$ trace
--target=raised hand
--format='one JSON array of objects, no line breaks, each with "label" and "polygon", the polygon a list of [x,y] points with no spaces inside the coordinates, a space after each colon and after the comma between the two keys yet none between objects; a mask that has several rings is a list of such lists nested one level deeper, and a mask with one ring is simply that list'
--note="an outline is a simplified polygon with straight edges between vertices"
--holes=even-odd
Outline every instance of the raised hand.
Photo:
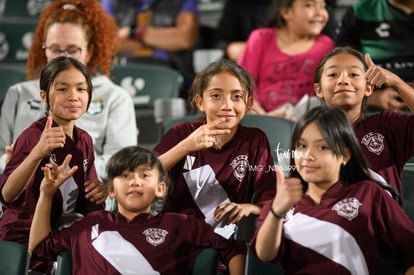
[{"label": "raised hand", "polygon": [[45,127],[38,142],[32,150],[38,157],[42,159],[46,157],[55,149],[64,147],[65,142],[66,138],[64,131],[61,127],[52,127],[53,120],[51,116],[48,116]]},{"label": "raised hand", "polygon": [[396,84],[397,81],[401,81],[399,77],[395,74],[375,64],[372,60],[369,54],[365,54],[365,60],[369,68],[368,69],[365,75],[365,77],[369,83],[369,84],[373,85],[378,88],[383,86],[384,85],[392,87]]},{"label": "raised hand", "polygon": [[236,224],[244,217],[246,217],[252,214],[259,214],[261,208],[257,205],[246,203],[240,204],[232,202],[223,204],[217,206],[214,213],[214,220],[218,221],[222,220],[223,224],[232,224],[230,223]]},{"label": "raised hand", "polygon": [[102,181],[101,181],[97,179],[96,180],[92,180],[85,182],[85,188],[86,198],[95,203],[98,204],[104,203],[107,197],[108,193],[107,194],[107,189]]},{"label": "raised hand", "polygon": [[45,166],[41,168],[44,174],[44,177],[42,181],[40,186],[40,190],[44,195],[48,196],[52,196],[62,184],[76,172],[78,168],[78,166],[73,167],[67,171],[72,156],[70,154],[65,157],[62,167],[58,168],[58,164],[54,163],[49,163],[45,165]]},{"label": "raised hand", "polygon": [[191,142],[188,143],[195,148],[189,148],[190,151],[196,151],[214,146],[220,146],[221,141],[220,136],[222,136],[230,133],[230,129],[217,129],[217,125],[226,121],[223,117],[219,119],[215,120],[205,124],[196,129],[196,130],[187,137],[187,140]]},{"label": "raised hand", "polygon": [[368,104],[379,107],[385,110],[392,111],[403,111],[407,106],[401,99],[399,92],[397,88],[398,83],[404,82],[397,75],[375,64],[372,60],[369,54],[365,54],[365,60],[369,68],[366,73],[365,76],[369,84],[370,84],[377,88],[382,88],[375,91],[368,99]]},{"label": "raised hand", "polygon": [[300,179],[296,178],[291,178],[285,179],[283,172],[280,168],[276,168],[276,173],[277,177],[276,178],[277,182],[276,185],[276,193],[275,198],[273,202],[272,208],[276,213],[281,215],[285,214],[288,210],[300,200],[303,194],[303,186],[301,183]]}]

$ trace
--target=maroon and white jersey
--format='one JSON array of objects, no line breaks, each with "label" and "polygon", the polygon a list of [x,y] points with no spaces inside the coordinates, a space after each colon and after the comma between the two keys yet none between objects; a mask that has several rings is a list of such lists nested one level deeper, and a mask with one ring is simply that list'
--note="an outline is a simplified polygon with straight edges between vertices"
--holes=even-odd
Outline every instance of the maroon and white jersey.
[{"label": "maroon and white jersey", "polygon": [[[213,213],[217,205],[227,202],[244,203],[253,203],[271,200],[275,193],[275,175],[274,166],[269,144],[266,136],[260,129],[246,127],[239,125],[235,136],[219,150],[210,148],[190,153],[173,167],[169,172],[169,177],[171,184],[166,203],[166,210],[176,212],[192,214],[204,218],[213,228],[217,225],[213,218]],[[159,155],[163,154],[185,138],[205,122],[201,121],[179,123],[169,130],[154,150]]]},{"label": "maroon and white jersey", "polygon": [[370,168],[381,176],[402,195],[402,175],[403,169],[406,163],[414,154],[414,116],[395,112],[382,112],[371,116],[366,116],[362,115],[354,124],[354,130],[364,154],[368,161]]},{"label": "maroon and white jersey", "polygon": [[140,214],[129,222],[119,213],[113,213],[102,210],[93,212],[81,220],[74,223],[71,227],[52,232],[47,238],[40,243],[33,253],[38,257],[50,262],[54,260],[59,252],[63,250],[70,250],[72,254],[72,274],[169,274],[191,274],[194,258],[199,249],[210,247],[217,250],[222,261],[227,264],[234,255],[245,254],[245,245],[238,245],[232,240],[227,240],[214,233],[211,227],[202,220],[190,215],[171,213],[162,213],[156,216],[151,216],[147,214]]},{"label": "maroon and white jersey", "polygon": [[[47,158],[43,159],[38,167],[24,192],[20,195],[16,201],[6,204],[2,198],[4,212],[0,224],[0,239],[8,240],[17,242],[27,245],[31,223],[36,205],[39,195],[39,188],[44,175],[41,169],[46,163],[55,163],[62,164],[64,159],[69,154],[73,154],[69,167],[77,165],[78,169],[73,176],[66,181],[60,188],[60,192],[56,192],[53,199],[51,222],[55,222],[62,212],[75,212],[86,214],[86,208],[87,200],[85,197],[84,184],[86,180],[98,179],[94,165],[94,149],[92,140],[88,133],[79,128],[75,127],[73,139],[67,137],[63,148],[55,149]],[[14,144],[13,152],[11,158],[6,167],[0,182],[1,189],[10,175],[23,161],[38,142],[45,126],[46,118],[40,120],[35,122],[22,132]],[[57,126],[54,122],[52,127]]]},{"label": "maroon and white jersey", "polygon": [[[376,183],[369,181],[363,181],[352,184],[338,182],[323,195],[320,204],[316,204],[308,195],[304,195],[300,201],[292,208],[288,212],[283,224],[283,233],[281,247],[276,260],[280,260],[287,274],[356,274],[360,275],[379,274],[380,252],[395,256],[405,269],[414,265],[414,224],[394,199],[381,187]],[[259,228],[269,212],[269,203],[263,207],[259,220]],[[250,244],[253,252],[256,236]]]}]

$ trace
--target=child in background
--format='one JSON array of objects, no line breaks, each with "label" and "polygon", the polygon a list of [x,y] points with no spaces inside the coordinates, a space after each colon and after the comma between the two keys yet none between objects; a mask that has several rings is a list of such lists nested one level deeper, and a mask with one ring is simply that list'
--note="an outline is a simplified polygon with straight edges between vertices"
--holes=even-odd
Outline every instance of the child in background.
[{"label": "child in background", "polygon": [[369,167],[385,181],[396,189],[402,197],[402,174],[405,164],[414,154],[414,116],[410,114],[403,114],[395,112],[382,112],[374,115],[368,116],[363,113],[363,108],[367,97],[372,94],[374,87],[388,86],[394,88],[412,112],[414,108],[414,89],[392,72],[374,64],[368,54],[364,57],[360,52],[348,47],[338,47],[326,55],[321,61],[315,74],[314,87],[316,95],[328,105],[338,107],[345,111],[348,117],[353,124],[355,133],[363,152],[369,163]]},{"label": "child in background", "polygon": [[[210,226],[200,219],[182,214],[172,213],[162,213],[155,216],[150,214],[151,205],[155,199],[163,197],[166,190],[165,173],[160,162],[151,152],[146,149],[135,146],[123,148],[113,155],[108,163],[107,170],[109,178],[109,195],[117,200],[118,211],[113,213],[103,210],[92,213],[76,222],[69,228],[52,232],[48,217],[51,210],[52,197],[63,181],[75,172],[77,168],[59,170],[56,164],[47,164],[43,169],[45,177],[41,185],[40,195],[32,225],[29,246],[29,252],[43,257],[45,261],[53,261],[60,251],[71,250],[73,261],[72,270],[74,274],[191,274],[195,254],[200,248],[211,247],[217,250],[222,260],[230,266],[230,274],[243,274],[245,254],[243,247],[236,246],[234,241],[226,240],[214,233]],[[63,164],[63,168],[67,168],[71,156],[67,156]]]},{"label": "child in background", "polygon": [[291,106],[299,102],[304,95],[312,95],[313,87],[313,77],[317,66],[321,58],[328,52],[334,48],[334,43],[331,38],[320,33],[327,23],[329,17],[324,0],[279,0],[272,3],[269,12],[270,16],[265,24],[265,27],[254,30],[249,37],[245,49],[237,62],[248,71],[258,85],[254,95],[254,102],[253,111],[258,114],[264,114],[294,119]]},{"label": "child in background", "polygon": [[273,201],[264,207],[259,219],[259,228],[256,236],[251,243],[251,249],[261,261],[280,261],[287,274],[379,274],[381,256],[392,255],[408,274],[414,274],[414,225],[404,211],[381,185],[372,180],[365,159],[354,134],[352,126],[342,109],[321,105],[312,109],[297,122],[292,138],[292,147],[296,169],[292,174],[293,178],[285,179],[281,171],[277,170],[277,192]]},{"label": "child in background", "polygon": [[[39,197],[39,189],[43,174],[41,167],[48,163],[62,163],[67,154],[71,154],[73,158],[69,164],[70,168],[76,166],[81,167],[72,177],[68,178],[53,197],[53,212],[47,216],[53,224],[54,229],[61,214],[75,212],[84,214],[102,207],[107,195],[107,191],[102,182],[98,180],[94,164],[94,149],[92,139],[85,131],[75,126],[75,122],[87,109],[91,100],[92,86],[88,71],[80,62],[75,59],[67,57],[56,57],[41,71],[40,82],[40,96],[46,107],[47,115],[34,123],[21,133],[15,143],[11,158],[6,167],[0,182],[1,198],[4,211],[0,224],[0,239],[17,242],[27,246],[30,228],[36,203]],[[33,257],[32,262],[36,261]]]},{"label": "child in background", "polygon": [[235,63],[226,58],[210,64],[196,76],[190,91],[190,101],[193,109],[197,109],[205,114],[205,118],[196,121],[179,123],[169,130],[154,149],[159,156],[164,168],[168,171],[171,185],[167,198],[166,207],[167,211],[193,214],[204,219],[221,234],[229,238],[235,231],[235,226],[242,218],[259,214],[263,202],[272,198],[275,192],[274,182],[275,176],[271,151],[266,135],[260,129],[241,126],[240,122],[252,105],[252,91],[254,84],[247,72]]}]

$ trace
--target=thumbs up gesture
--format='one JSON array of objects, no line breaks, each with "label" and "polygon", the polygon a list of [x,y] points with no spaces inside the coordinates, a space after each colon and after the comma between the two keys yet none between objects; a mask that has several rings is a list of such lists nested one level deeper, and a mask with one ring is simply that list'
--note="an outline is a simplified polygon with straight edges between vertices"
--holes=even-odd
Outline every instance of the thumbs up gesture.
[{"label": "thumbs up gesture", "polygon": [[58,126],[59,127],[52,127],[53,120],[51,116],[48,116],[45,127],[38,142],[35,146],[32,151],[38,158],[42,159],[46,157],[55,149],[64,147],[66,137],[62,127]]},{"label": "thumbs up gesture", "polygon": [[378,88],[384,85],[389,87],[393,87],[395,86],[397,82],[402,81],[398,76],[384,68],[375,64],[372,60],[369,54],[365,54],[365,60],[369,68],[368,69],[365,75],[365,77],[369,83],[369,84],[373,85]]},{"label": "thumbs up gesture", "polygon": [[273,203],[272,207],[276,213],[282,215],[285,213],[294,205],[301,199],[303,192],[303,186],[301,183],[300,179],[296,178],[291,178],[285,179],[283,172],[280,168],[277,168],[276,171],[277,180],[276,185],[276,194]]}]

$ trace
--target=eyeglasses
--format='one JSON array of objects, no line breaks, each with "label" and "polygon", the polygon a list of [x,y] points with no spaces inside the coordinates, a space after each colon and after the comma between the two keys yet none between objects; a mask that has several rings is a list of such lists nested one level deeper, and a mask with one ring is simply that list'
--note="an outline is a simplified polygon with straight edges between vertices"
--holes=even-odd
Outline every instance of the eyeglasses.
[{"label": "eyeglasses", "polygon": [[80,58],[82,50],[82,47],[74,46],[69,46],[68,48],[64,49],[60,49],[60,48],[56,46],[46,47],[45,44],[42,48],[45,50],[47,55],[52,58],[63,55],[78,59],[79,58]]}]

